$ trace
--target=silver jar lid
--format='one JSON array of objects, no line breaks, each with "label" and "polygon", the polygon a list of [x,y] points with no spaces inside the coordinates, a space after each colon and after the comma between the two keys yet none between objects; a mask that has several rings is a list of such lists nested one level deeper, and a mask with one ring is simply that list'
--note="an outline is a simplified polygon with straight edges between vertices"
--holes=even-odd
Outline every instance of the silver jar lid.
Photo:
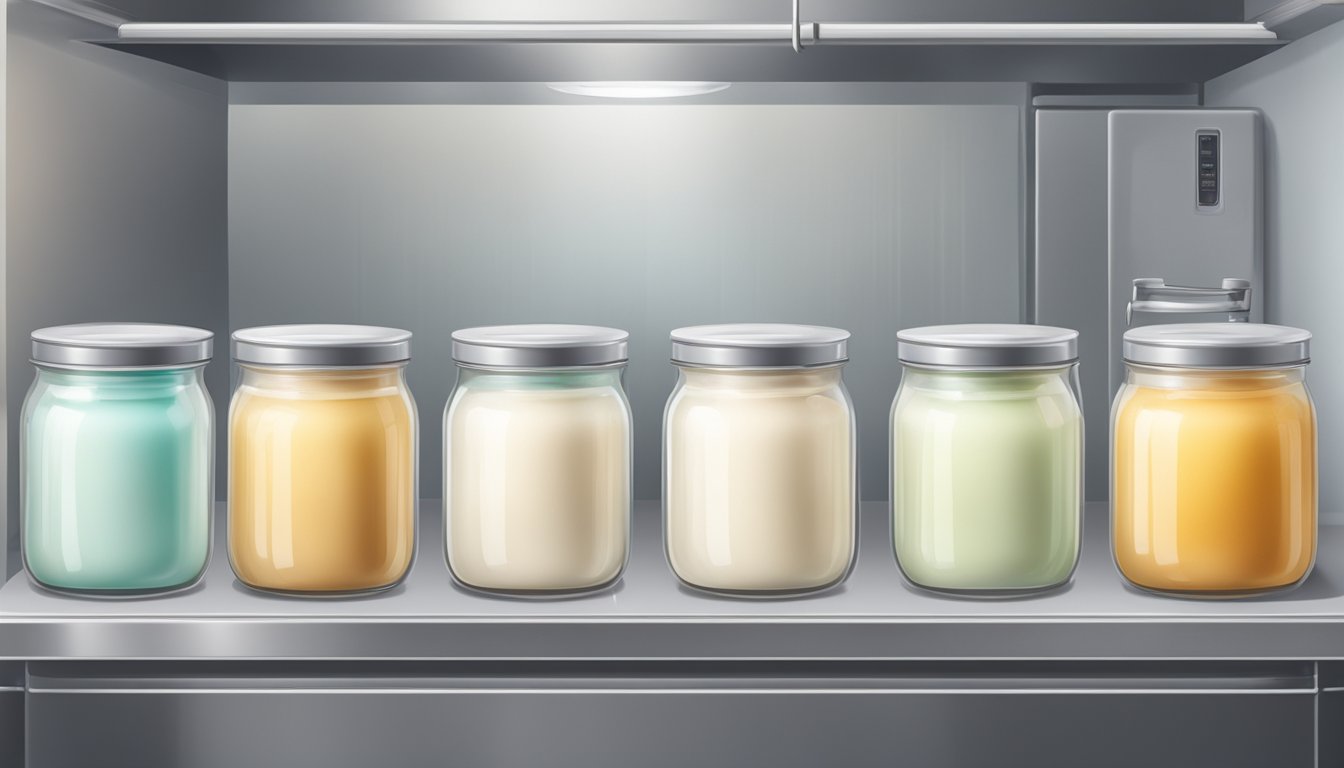
[{"label": "silver jar lid", "polygon": [[35,330],[31,335],[32,362],[45,366],[75,368],[146,368],[192,366],[205,363],[211,360],[213,333],[203,329],[185,326],[139,323],[87,323],[52,327]]},{"label": "silver jar lid", "polygon": [[597,326],[558,324],[528,324],[478,327],[458,330],[452,333],[452,357],[459,364],[470,367],[525,369],[587,367],[622,364],[628,361],[628,332],[619,329]]},{"label": "silver jar lid", "polygon": [[263,365],[309,367],[364,367],[394,364],[409,361],[411,333],[401,329],[371,326],[328,324],[304,324],[259,327],[237,330],[232,335],[233,356],[239,363]]},{"label": "silver jar lid", "polygon": [[1254,323],[1195,323],[1145,326],[1128,330],[1123,336],[1122,355],[1125,361],[1136,364],[1188,368],[1244,369],[1282,367],[1302,365],[1310,361],[1309,346],[1311,335],[1308,331],[1291,327]]},{"label": "silver jar lid", "polygon": [[673,362],[690,366],[745,368],[790,368],[835,365],[847,361],[847,343],[851,333],[842,329],[821,326],[759,323],[755,324],[729,324],[696,326],[677,329],[671,332]]},{"label": "silver jar lid", "polygon": [[1077,331],[1059,327],[1025,324],[964,324],[920,327],[897,332],[898,357],[901,362],[918,366],[957,368],[1028,368],[1067,365],[1078,359]]}]

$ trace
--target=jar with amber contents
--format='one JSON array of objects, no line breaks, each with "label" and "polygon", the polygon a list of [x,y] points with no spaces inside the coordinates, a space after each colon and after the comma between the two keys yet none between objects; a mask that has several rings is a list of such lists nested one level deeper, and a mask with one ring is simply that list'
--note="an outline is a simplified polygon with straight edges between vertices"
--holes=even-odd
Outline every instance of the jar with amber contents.
[{"label": "jar with amber contents", "polygon": [[1146,590],[1209,597],[1243,595],[1294,587],[1307,577],[1316,553],[1317,501],[1316,414],[1303,378],[1311,334],[1298,329],[1258,323],[1152,325],[1127,331],[1122,344],[1127,376],[1113,404],[1113,546],[1116,565],[1128,583]]},{"label": "jar with amber contents", "polygon": [[385,589],[400,583],[411,567],[415,542],[416,410],[403,373],[409,358],[410,333],[398,329],[334,325],[301,325],[245,329],[233,334],[234,354],[242,373],[231,404],[229,423],[230,450],[229,557],[240,582],[257,589],[306,594],[337,594]]}]

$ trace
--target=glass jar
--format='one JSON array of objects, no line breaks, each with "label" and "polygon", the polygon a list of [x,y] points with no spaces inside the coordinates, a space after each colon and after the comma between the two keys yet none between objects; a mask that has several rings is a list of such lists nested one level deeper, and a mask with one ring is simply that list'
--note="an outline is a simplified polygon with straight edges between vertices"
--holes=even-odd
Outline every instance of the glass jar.
[{"label": "glass jar", "polygon": [[943,325],[899,331],[897,353],[905,368],[891,414],[892,522],[894,550],[901,572],[910,583],[924,589],[978,596],[1003,596],[1055,588],[1068,583],[1079,559],[1082,518],[1083,422],[1077,383],[1077,331],[1030,324]]},{"label": "glass jar", "polygon": [[41,329],[32,334],[32,357],[37,374],[22,407],[20,456],[22,549],[25,568],[37,585],[53,590],[110,596],[163,592],[190,587],[204,575],[211,547],[213,491],[213,407],[203,382],[203,368],[210,361],[213,333],[196,328],[146,324],[84,324]]},{"label": "glass jar", "polygon": [[413,560],[416,529],[417,418],[414,402],[403,374],[410,355],[410,333],[399,329],[344,325],[295,325],[245,329],[233,333],[233,354],[242,371],[229,414],[229,557],[240,582],[254,589],[303,594],[342,594],[382,590],[398,584],[408,573]]},{"label": "glass jar", "polygon": [[1245,595],[1291,587],[1306,579],[1315,558],[1317,517],[1316,413],[1302,376],[1309,359],[1309,332],[1259,323],[1157,325],[1127,330],[1122,341],[1127,376],[1113,403],[1113,553],[1119,571],[1131,585],[1150,591],[1212,597]]},{"label": "glass jar", "polygon": [[695,589],[745,596],[789,595],[825,589],[842,583],[855,561],[857,530],[856,455],[853,407],[841,376],[850,333],[839,329],[796,325],[750,324],[683,328],[672,332],[673,360],[679,379],[666,407],[664,423],[665,548],[670,567],[682,582]]},{"label": "glass jar", "polygon": [[465,329],[453,333],[453,355],[459,366],[458,382],[444,413],[445,551],[450,570],[457,582],[470,589],[520,595],[554,595],[599,590],[616,584],[624,569],[629,551],[631,497],[632,417],[621,379],[627,360],[628,333],[617,329],[567,325],[520,325]]}]

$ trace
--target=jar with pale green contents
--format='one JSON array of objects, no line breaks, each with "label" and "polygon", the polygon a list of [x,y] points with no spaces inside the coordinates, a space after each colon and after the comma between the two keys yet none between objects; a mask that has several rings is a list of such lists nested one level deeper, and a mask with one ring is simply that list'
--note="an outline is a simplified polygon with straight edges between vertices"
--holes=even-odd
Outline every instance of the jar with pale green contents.
[{"label": "jar with pale green contents", "polygon": [[1077,331],[1043,326],[1005,324],[936,326],[898,332],[898,355],[905,369],[891,418],[893,544],[902,574],[915,586],[931,590],[979,596],[1012,595],[1060,587],[1070,580],[1079,556],[1081,536],[1083,423],[1077,385]]},{"label": "jar with pale green contents", "polygon": [[102,596],[125,596],[185,589],[199,580],[207,567],[211,542],[213,408],[203,383],[203,369],[211,357],[212,333],[196,328],[143,324],[86,324],[43,329],[32,333],[32,353],[37,375],[24,403],[21,427],[21,540],[25,567],[36,584],[52,590]]}]

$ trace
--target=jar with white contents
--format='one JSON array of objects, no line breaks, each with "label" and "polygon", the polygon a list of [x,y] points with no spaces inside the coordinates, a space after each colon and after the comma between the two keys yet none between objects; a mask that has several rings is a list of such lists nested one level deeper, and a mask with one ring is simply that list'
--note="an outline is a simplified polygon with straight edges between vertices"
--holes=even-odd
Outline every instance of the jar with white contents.
[{"label": "jar with white contents", "polygon": [[696,589],[745,596],[789,595],[826,589],[842,582],[854,565],[857,532],[856,503],[855,418],[840,372],[847,359],[848,332],[839,329],[799,325],[751,324],[690,327],[672,331],[673,359],[680,376],[665,411],[665,547],[670,566],[682,582]]},{"label": "jar with white contents", "polygon": [[631,412],[621,381],[627,358],[628,333],[617,329],[575,325],[518,325],[466,329],[453,332],[453,355],[459,366],[458,384],[445,410],[445,542],[448,565],[456,581],[469,589],[522,596],[561,595],[599,590],[616,584],[624,568],[629,548],[631,493]]}]

